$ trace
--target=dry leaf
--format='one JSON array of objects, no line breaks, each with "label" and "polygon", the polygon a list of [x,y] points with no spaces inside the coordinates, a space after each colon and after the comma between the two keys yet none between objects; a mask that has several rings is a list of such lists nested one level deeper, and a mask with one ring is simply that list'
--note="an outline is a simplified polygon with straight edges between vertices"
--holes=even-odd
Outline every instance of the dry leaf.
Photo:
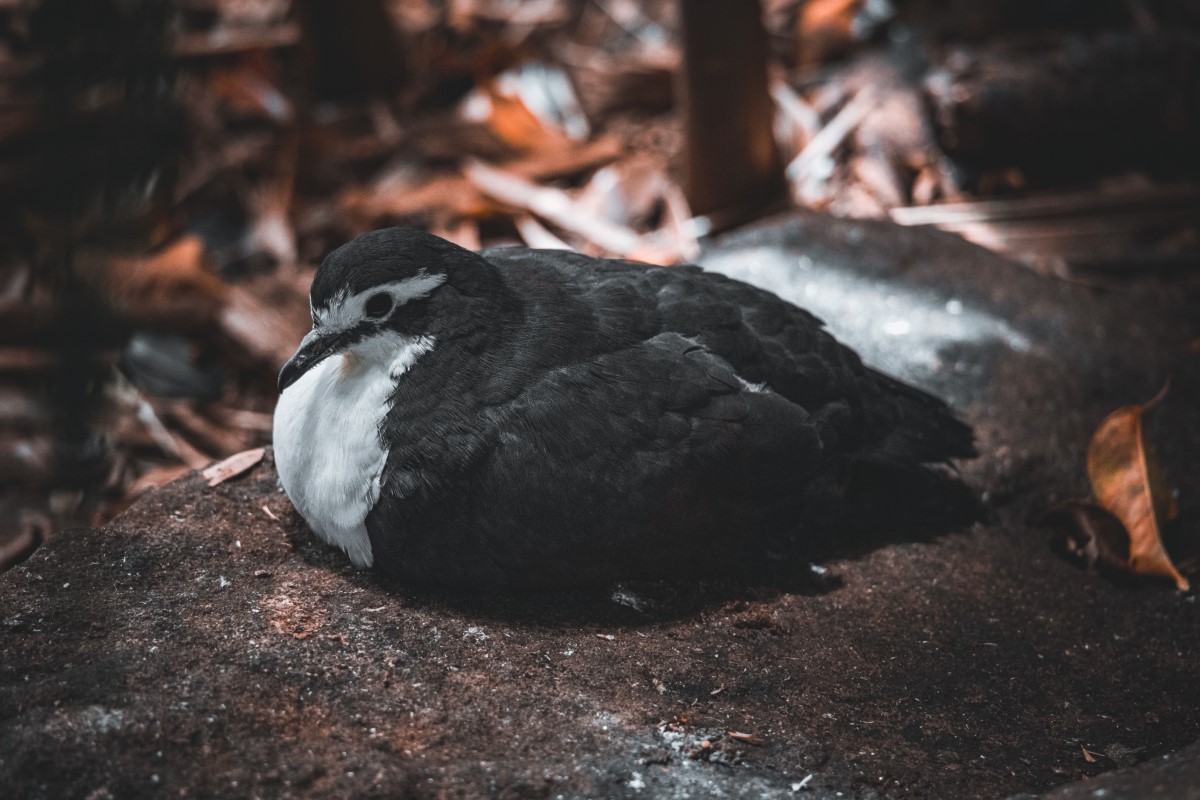
[{"label": "dry leaf", "polygon": [[540,149],[564,149],[570,146],[569,140],[563,135],[545,125],[520,97],[502,93],[497,87],[489,86],[483,96],[488,104],[486,122],[499,139],[516,151],[529,152]]},{"label": "dry leaf", "polygon": [[1086,762],[1091,763],[1096,763],[1097,759],[1096,759],[1094,754],[1086,749],[1086,747],[1081,746],[1081,750],[1084,758]]},{"label": "dry leaf", "polygon": [[854,43],[869,39],[878,27],[888,22],[895,12],[890,4],[873,2],[869,0],[806,0],[797,16],[796,29],[797,62],[803,69],[811,69],[844,52]]},{"label": "dry leaf", "polygon": [[206,270],[204,244],[198,236],[185,235],[155,254],[135,257],[89,253],[81,255],[77,262],[80,277],[93,287],[106,295],[112,308],[128,320],[142,324],[176,327],[208,323],[213,319],[224,303],[228,288],[222,280]]},{"label": "dry leaf", "polygon": [[277,371],[293,354],[296,344],[309,329],[306,298],[307,288],[289,287],[286,281],[279,281],[273,287],[268,279],[255,284],[241,284],[231,287],[228,293],[228,301],[220,311],[217,323],[221,331],[241,348],[239,355],[250,362],[268,366],[273,371]]},{"label": "dry leaf", "polygon": [[375,186],[364,188],[353,187],[343,191],[339,198],[339,209],[367,229],[378,226],[381,220],[390,220],[429,213],[432,208],[453,218],[480,218],[492,215],[499,207],[486,198],[470,181],[458,174],[439,172],[426,175],[398,175]]},{"label": "dry leaf", "polygon": [[208,481],[208,486],[213,487],[230,479],[243,474],[262,461],[266,449],[260,447],[238,453],[223,460],[203,470],[202,474]]},{"label": "dry leaf", "polygon": [[845,51],[854,41],[854,22],[862,6],[862,0],[809,0],[802,7],[796,21],[796,41],[798,61],[803,68],[810,69],[820,65],[831,57]]},{"label": "dry leaf", "polygon": [[1161,469],[1143,439],[1142,420],[1144,412],[1159,403],[1166,392],[1165,388],[1149,403],[1121,408],[1109,415],[1094,434],[1088,451],[1087,468],[1093,491],[1100,505],[1120,519],[1130,537],[1129,567],[1135,574],[1170,578],[1180,591],[1187,591],[1190,585],[1169,559],[1160,536],[1160,520],[1170,520],[1177,510]]},{"label": "dry leaf", "polygon": [[1129,537],[1119,520],[1106,510],[1087,500],[1068,500],[1056,506],[1046,514],[1044,521],[1061,530],[1063,536],[1056,543],[1068,557],[1083,561],[1087,568],[1119,574],[1129,572]]},{"label": "dry leaf", "polygon": [[746,733],[730,731],[728,734],[729,738],[739,741],[758,746],[765,744],[765,740],[758,735]]},{"label": "dry leaf", "polygon": [[129,504],[150,489],[170,482],[189,472],[191,468],[184,464],[173,464],[152,467],[128,484],[125,490],[125,495],[122,499],[123,503]]},{"label": "dry leaf", "polygon": [[289,98],[268,79],[251,69],[244,68],[220,70],[209,76],[208,86],[212,92],[239,112],[285,125],[292,119],[293,109]]}]

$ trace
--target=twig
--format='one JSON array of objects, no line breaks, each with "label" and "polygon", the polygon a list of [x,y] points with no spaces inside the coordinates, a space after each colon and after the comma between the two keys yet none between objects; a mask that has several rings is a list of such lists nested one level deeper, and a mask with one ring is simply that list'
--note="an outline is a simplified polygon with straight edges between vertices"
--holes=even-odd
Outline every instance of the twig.
[{"label": "twig", "polygon": [[763,738],[755,734],[745,733],[741,732],[729,731],[727,735],[732,739],[754,745],[759,746],[763,745],[765,742]]},{"label": "twig", "polygon": [[158,417],[150,403],[139,392],[136,404],[136,416],[151,437],[163,452],[187,464],[190,468],[197,469],[205,466],[214,460],[168,430]]},{"label": "twig", "polygon": [[215,55],[262,49],[273,49],[292,46],[298,43],[301,37],[300,25],[295,22],[287,22],[265,29],[240,30],[229,28],[218,28],[209,32],[183,34],[175,40],[173,51],[176,56],[183,57]]},{"label": "twig", "polygon": [[771,95],[779,111],[803,133],[805,143],[810,142],[820,130],[820,114],[784,81],[778,78],[772,82],[770,89]]},{"label": "twig", "polygon": [[1190,185],[1163,187],[1117,192],[1103,191],[1039,196],[1023,198],[954,203],[926,206],[894,208],[891,212],[893,221],[906,226],[932,225],[951,226],[970,223],[1065,218],[1088,215],[1115,214],[1125,215],[1130,212],[1143,212],[1154,206],[1158,220],[1167,212],[1177,212],[1192,219],[1200,203],[1200,186]]},{"label": "twig", "polygon": [[526,244],[533,248],[544,249],[554,249],[571,250],[570,245],[565,242],[540,223],[536,218],[528,214],[520,214],[513,220],[519,234]]},{"label": "twig", "polygon": [[701,249],[697,239],[701,234],[702,226],[693,215],[682,188],[673,182],[668,182],[662,193],[667,220],[663,228],[671,231],[676,241],[678,251],[684,261],[692,261],[699,257]]},{"label": "twig", "polygon": [[810,174],[817,163],[830,156],[854,129],[876,105],[876,97],[870,89],[863,89],[839,111],[830,122],[815,135],[804,148],[786,167],[787,178],[794,184],[804,181]]},{"label": "twig", "polygon": [[469,160],[464,167],[464,174],[481,191],[499,201],[537,215],[563,229],[577,235],[611,253],[631,257],[643,249],[641,238],[633,231],[598,218],[582,215],[572,198],[562,190],[540,186],[510,173],[476,160]]}]

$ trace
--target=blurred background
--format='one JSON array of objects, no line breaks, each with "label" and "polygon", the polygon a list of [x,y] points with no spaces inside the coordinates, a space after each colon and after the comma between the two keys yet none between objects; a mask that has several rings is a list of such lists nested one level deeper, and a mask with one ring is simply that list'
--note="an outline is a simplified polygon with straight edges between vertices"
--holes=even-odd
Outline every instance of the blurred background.
[{"label": "blurred background", "polygon": [[1195,0],[366,0],[0,0],[0,570],[67,526],[101,524],[150,487],[225,456],[269,442],[276,373],[308,328],[307,288],[316,265],[330,249],[367,230],[399,223],[421,227],[468,247],[522,244],[671,264],[695,259],[711,236],[780,213],[824,213],[943,228],[1060,280],[1086,283],[1197,265],[1200,239],[1200,2]]}]

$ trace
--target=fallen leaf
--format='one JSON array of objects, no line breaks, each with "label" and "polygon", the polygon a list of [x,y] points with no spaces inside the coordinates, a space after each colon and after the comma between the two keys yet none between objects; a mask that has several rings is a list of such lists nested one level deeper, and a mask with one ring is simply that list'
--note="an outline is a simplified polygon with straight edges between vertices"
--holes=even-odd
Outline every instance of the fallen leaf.
[{"label": "fallen leaf", "polygon": [[208,80],[209,89],[219,98],[241,113],[285,125],[292,119],[293,109],[289,98],[266,77],[251,69],[244,68],[219,70],[213,73]]},{"label": "fallen leaf", "polygon": [[260,447],[240,452],[221,461],[203,470],[202,474],[208,481],[208,486],[213,487],[246,472],[263,460],[265,449]]},{"label": "fallen leaf", "polygon": [[1051,509],[1042,520],[1061,531],[1061,538],[1055,542],[1068,557],[1082,561],[1089,570],[1097,569],[1104,572],[1125,573],[1129,572],[1129,537],[1120,521],[1109,512],[1093,502],[1075,499],[1063,502]]},{"label": "fallen leaf", "polygon": [[125,502],[130,502],[153,487],[165,484],[189,472],[190,468],[185,464],[172,464],[151,468],[130,483],[126,488]]},{"label": "fallen leaf", "polygon": [[1170,520],[1177,512],[1174,499],[1167,485],[1163,472],[1143,439],[1142,415],[1160,402],[1168,389],[1165,385],[1163,390],[1148,403],[1120,408],[1108,416],[1093,435],[1087,458],[1087,469],[1094,493],[1100,505],[1121,521],[1130,537],[1129,567],[1136,574],[1173,579],[1179,591],[1188,591],[1189,583],[1179,572],[1167,555],[1160,536],[1160,520]]},{"label": "fallen leaf", "polygon": [[796,22],[796,42],[798,62],[802,68],[811,69],[843,53],[856,43],[869,40],[881,26],[886,25],[896,13],[892,3],[873,2],[869,0],[808,0],[802,6]]},{"label": "fallen leaf", "polygon": [[223,334],[239,346],[238,356],[254,366],[265,365],[275,372],[292,356],[296,344],[308,330],[310,323],[307,313],[307,286],[290,288],[281,282],[272,287],[269,280],[263,285],[252,286],[243,283],[230,288],[227,301],[219,313],[217,325]]},{"label": "fallen leaf", "polygon": [[862,0],[810,0],[802,6],[796,22],[797,61],[804,70],[812,69],[848,49],[855,40],[855,20],[863,5]]},{"label": "fallen leaf", "polygon": [[1087,763],[1096,763],[1097,760],[1094,754],[1081,745],[1081,750],[1084,758]]},{"label": "fallen leaf", "polygon": [[493,85],[485,88],[480,104],[486,104],[487,111],[483,115],[490,128],[502,142],[518,151],[529,152],[539,149],[563,149],[570,146],[566,136],[545,125],[519,96],[504,93],[497,87]]},{"label": "fallen leaf", "polygon": [[765,740],[761,737],[754,734],[730,731],[728,734],[729,738],[739,741],[758,746],[765,744]]},{"label": "fallen leaf", "polygon": [[106,296],[111,307],[128,320],[145,325],[162,325],[170,328],[187,327],[211,322],[224,303],[228,290],[224,282],[205,268],[205,249],[202,239],[193,235],[185,235],[152,255],[133,256],[86,252],[77,259],[76,267],[82,280]]}]

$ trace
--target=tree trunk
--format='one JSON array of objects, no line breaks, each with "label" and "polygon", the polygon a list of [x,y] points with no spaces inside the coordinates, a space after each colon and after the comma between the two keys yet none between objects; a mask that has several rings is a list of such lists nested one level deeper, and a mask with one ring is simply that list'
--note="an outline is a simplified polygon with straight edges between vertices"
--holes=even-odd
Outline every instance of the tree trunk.
[{"label": "tree trunk", "polygon": [[685,189],[694,214],[710,216],[718,228],[734,224],[780,196],[784,185],[780,158],[773,135],[773,107],[768,88],[767,65],[768,42],[762,22],[760,3],[753,0],[682,0],[680,10],[684,57],[680,88],[686,135]]}]

